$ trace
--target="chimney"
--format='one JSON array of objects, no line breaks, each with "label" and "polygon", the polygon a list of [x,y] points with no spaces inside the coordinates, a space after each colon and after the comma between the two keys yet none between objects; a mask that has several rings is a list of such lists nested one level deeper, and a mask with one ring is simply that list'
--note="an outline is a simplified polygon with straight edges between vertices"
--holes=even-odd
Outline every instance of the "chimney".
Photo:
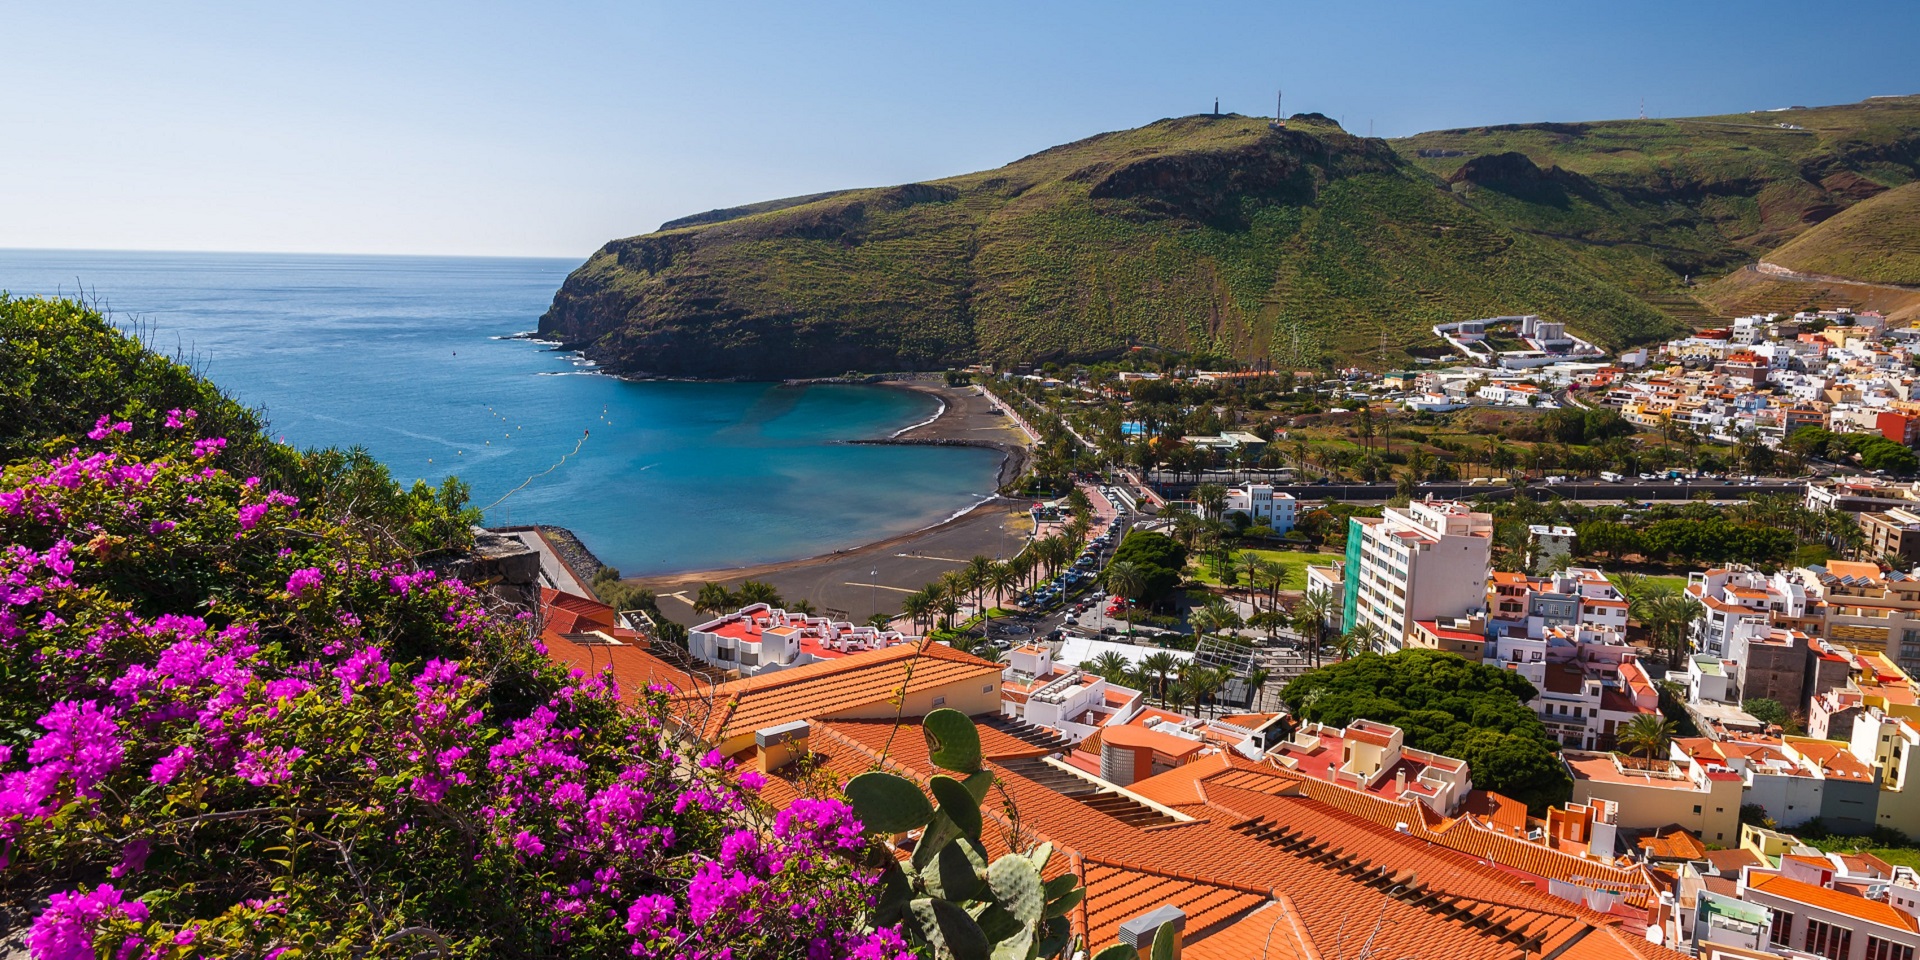
[{"label": "chimney", "polygon": [[1173,930],[1173,960],[1179,960],[1181,952],[1186,915],[1177,906],[1164,905],[1121,924],[1119,931],[1119,941],[1143,953],[1150,952],[1159,930],[1164,926],[1171,926]]},{"label": "chimney", "polygon": [[755,769],[764,774],[772,774],[786,766],[796,758],[806,753],[810,726],[806,720],[800,720],[755,731],[754,737],[758,755]]},{"label": "chimney", "polygon": [[1398,799],[1405,793],[1407,785],[1407,771],[1404,765],[1397,768],[1395,779],[1395,789],[1394,798]]}]

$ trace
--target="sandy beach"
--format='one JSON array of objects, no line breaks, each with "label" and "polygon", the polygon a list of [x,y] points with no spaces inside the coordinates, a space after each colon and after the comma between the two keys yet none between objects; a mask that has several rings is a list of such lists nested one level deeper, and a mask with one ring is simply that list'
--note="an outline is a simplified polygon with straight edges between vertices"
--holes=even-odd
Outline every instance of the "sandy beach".
[{"label": "sandy beach", "polygon": [[[859,622],[876,612],[897,612],[900,597],[979,555],[1008,558],[1022,549],[1032,529],[1028,501],[994,497],[964,514],[924,529],[826,555],[738,568],[686,572],[632,579],[656,593],[663,614],[687,625],[706,619],[693,611],[692,602],[703,583],[718,582],[732,589],[749,578],[773,584],[785,600],[806,599],[823,611],[833,610]],[[910,381],[889,384],[898,388],[912,389],[938,396],[947,406],[932,421],[907,428],[888,441],[962,443],[993,448],[1005,454],[999,482],[1006,483],[1024,470],[1028,454],[1025,435],[971,386],[955,388],[934,382]]]}]

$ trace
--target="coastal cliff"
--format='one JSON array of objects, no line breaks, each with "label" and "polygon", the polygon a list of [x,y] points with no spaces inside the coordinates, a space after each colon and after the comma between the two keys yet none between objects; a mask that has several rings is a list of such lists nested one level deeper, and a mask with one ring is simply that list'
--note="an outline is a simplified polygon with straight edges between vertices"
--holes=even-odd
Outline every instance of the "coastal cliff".
[{"label": "coastal cliff", "polygon": [[974,361],[1093,360],[1142,346],[1301,365],[1378,356],[1385,340],[1389,363],[1424,353],[1431,323],[1530,311],[1566,321],[1580,335],[1614,349],[1675,334],[1700,311],[1683,278],[1733,270],[1836,211],[1920,173],[1920,99],[1807,110],[1798,132],[1737,119],[1520,125],[1434,133],[1394,142],[1352,135],[1321,115],[1296,115],[1280,130],[1261,118],[1195,115],[1086,138],[992,170],[924,183],[818,194],[697,214],[604,246],[569,277],[540,321],[540,334],[583,350],[610,370],[629,374],[711,378],[780,379],[859,371],[936,369]]}]

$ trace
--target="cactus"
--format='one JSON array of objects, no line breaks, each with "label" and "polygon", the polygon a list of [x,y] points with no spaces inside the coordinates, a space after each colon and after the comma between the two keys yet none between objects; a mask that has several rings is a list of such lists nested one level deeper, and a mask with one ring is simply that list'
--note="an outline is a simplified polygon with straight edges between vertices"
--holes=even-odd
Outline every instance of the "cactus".
[{"label": "cactus", "polygon": [[949,708],[931,712],[921,723],[933,763],[955,775],[935,774],[928,787],[938,807],[912,781],[880,770],[861,774],[846,784],[846,797],[870,833],[893,835],[919,829],[921,834],[908,866],[891,856],[879,855],[880,890],[875,915],[876,924],[903,922],[910,938],[926,948],[925,955],[954,960],[1034,960],[1061,957],[1074,945],[1067,914],[1084,899],[1084,889],[1071,873],[1043,882],[1043,871],[1054,853],[1051,844],[1008,854],[988,865],[978,844],[983,826],[981,807],[994,776],[982,768],[979,735],[971,719]]}]

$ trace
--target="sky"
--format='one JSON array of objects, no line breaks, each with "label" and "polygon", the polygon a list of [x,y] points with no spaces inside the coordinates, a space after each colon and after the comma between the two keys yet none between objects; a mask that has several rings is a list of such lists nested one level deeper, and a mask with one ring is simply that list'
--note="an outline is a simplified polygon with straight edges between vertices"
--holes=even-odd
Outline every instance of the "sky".
[{"label": "sky", "polygon": [[1794,3],[1586,2],[1131,3],[1127,2],[836,3],[629,2],[224,4],[0,1],[0,136],[0,247],[585,257],[607,240],[651,231],[667,219],[719,207],[840,188],[909,182],[998,166],[1060,142],[1213,108],[1267,116],[1282,86],[1288,113],[1317,111],[1383,137],[1478,124],[1634,117],[1712,114],[1920,92],[1919,2]]}]

